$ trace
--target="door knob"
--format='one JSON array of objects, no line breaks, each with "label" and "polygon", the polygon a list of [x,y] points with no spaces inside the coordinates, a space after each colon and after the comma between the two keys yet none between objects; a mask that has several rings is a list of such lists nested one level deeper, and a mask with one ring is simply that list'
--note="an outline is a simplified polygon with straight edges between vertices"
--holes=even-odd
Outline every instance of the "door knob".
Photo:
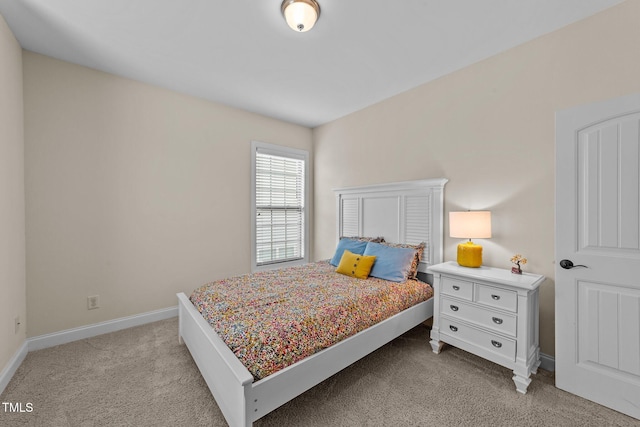
[{"label": "door knob", "polygon": [[583,267],[588,268],[587,266],[583,265],[574,265],[574,264],[571,260],[565,259],[564,259],[560,261],[560,266],[565,269],[571,269],[575,267]]}]

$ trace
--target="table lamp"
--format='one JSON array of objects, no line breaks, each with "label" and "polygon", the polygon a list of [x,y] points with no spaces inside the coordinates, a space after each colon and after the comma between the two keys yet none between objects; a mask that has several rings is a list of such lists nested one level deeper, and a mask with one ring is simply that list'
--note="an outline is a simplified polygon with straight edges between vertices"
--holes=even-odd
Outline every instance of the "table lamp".
[{"label": "table lamp", "polygon": [[467,242],[459,244],[457,248],[457,261],[460,266],[476,268],[482,266],[482,246],[475,244],[470,240],[473,238],[491,238],[491,211],[466,211],[464,212],[449,212],[449,219],[450,237],[455,238],[462,238],[469,239]]}]

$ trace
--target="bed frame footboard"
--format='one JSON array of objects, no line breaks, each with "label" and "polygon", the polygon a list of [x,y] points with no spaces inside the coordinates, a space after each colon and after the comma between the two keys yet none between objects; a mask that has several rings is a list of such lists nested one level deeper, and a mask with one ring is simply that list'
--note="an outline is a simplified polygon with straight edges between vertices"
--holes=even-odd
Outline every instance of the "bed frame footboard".
[{"label": "bed frame footboard", "polygon": [[250,426],[252,422],[252,416],[249,412],[249,402],[253,377],[195,308],[188,298],[184,293],[177,294],[179,305],[179,336],[186,344],[193,358],[222,412],[230,426]]}]

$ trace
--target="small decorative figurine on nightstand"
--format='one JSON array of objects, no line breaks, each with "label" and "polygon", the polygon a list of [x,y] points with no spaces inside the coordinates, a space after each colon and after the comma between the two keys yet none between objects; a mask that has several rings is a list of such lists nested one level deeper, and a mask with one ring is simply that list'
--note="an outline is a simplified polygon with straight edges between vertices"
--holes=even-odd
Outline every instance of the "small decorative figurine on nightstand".
[{"label": "small decorative figurine on nightstand", "polygon": [[516,266],[511,268],[511,272],[515,274],[522,274],[521,264],[524,265],[527,263],[527,258],[524,257],[520,254],[515,254],[511,259],[512,264],[513,263],[517,265]]}]

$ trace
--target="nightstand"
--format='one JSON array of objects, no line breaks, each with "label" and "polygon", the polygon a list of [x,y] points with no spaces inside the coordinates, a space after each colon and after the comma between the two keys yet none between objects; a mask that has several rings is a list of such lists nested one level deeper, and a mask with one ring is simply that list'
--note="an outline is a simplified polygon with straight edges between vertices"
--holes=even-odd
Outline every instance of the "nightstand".
[{"label": "nightstand", "polygon": [[513,370],[514,374],[513,378],[517,391],[524,394],[531,381],[530,374],[535,374],[540,363],[539,348],[539,304],[538,289],[544,280],[544,276],[526,273],[520,275],[514,274],[509,270],[482,266],[478,268],[461,267],[455,261],[429,266],[428,272],[433,274],[434,292],[434,306],[433,325],[431,333],[431,346],[437,355],[442,348],[444,342]]}]

